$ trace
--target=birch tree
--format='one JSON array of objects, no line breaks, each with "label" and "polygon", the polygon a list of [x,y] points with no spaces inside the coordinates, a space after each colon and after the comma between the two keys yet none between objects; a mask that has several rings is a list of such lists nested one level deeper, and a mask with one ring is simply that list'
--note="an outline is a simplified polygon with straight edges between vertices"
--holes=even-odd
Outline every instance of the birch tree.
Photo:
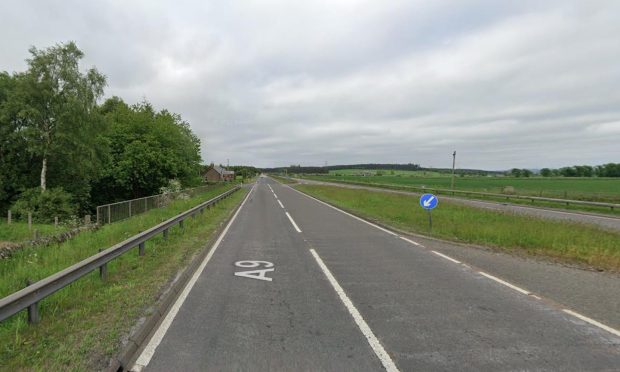
[{"label": "birch tree", "polygon": [[28,70],[19,76],[19,89],[16,98],[21,104],[20,116],[26,123],[25,135],[29,138],[29,151],[40,159],[40,187],[43,193],[47,187],[49,162],[55,153],[62,149],[82,147],[82,143],[93,137],[91,116],[96,110],[97,101],[103,94],[103,89],[106,83],[106,78],[93,67],[82,73],[79,68],[79,63],[84,54],[72,41],[45,49],[30,48],[31,58],[27,60]]}]

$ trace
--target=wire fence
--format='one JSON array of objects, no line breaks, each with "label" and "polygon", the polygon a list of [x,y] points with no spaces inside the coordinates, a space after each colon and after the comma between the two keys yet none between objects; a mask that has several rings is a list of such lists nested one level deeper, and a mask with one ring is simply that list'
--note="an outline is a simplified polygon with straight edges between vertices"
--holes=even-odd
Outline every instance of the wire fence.
[{"label": "wire fence", "polygon": [[130,200],[103,205],[97,207],[97,224],[102,225],[123,220],[156,208],[161,208],[166,206],[175,200],[182,199],[188,199],[206,191],[210,186],[202,186],[184,190],[176,192],[166,193]]}]

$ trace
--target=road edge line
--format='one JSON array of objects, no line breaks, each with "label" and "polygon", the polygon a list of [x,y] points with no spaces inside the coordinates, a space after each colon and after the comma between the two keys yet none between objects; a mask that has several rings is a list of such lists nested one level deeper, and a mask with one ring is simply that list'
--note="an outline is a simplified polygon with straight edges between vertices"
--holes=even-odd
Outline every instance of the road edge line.
[{"label": "road edge line", "polygon": [[531,292],[512,284],[501,279],[489,274],[482,271],[479,271],[478,273],[494,281],[512,289],[523,294],[527,295],[531,295]]},{"label": "road edge line", "polygon": [[358,327],[383,365],[386,371],[395,372],[399,371],[397,367],[393,361],[362,316],[361,314],[349,298],[337,281],[329,269],[324,263],[318,254],[314,249],[310,249],[310,252],[337,294],[353,318]]},{"label": "road edge line", "polygon": [[562,309],[562,311],[575,317],[579,319],[597,327],[615,335],[619,337],[620,337],[620,331],[606,325],[595,320],[568,309]]}]

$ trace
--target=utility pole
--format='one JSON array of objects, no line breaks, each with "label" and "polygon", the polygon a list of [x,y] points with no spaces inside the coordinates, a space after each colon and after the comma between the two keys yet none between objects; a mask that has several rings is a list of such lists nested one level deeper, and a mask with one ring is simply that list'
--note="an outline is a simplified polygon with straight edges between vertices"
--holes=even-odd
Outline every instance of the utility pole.
[{"label": "utility pole", "polygon": [[227,169],[229,166],[229,160],[227,157]]},{"label": "utility pole", "polygon": [[454,183],[455,167],[456,151],[454,151],[453,154],[453,163],[452,170],[451,185],[451,189],[454,190]]}]

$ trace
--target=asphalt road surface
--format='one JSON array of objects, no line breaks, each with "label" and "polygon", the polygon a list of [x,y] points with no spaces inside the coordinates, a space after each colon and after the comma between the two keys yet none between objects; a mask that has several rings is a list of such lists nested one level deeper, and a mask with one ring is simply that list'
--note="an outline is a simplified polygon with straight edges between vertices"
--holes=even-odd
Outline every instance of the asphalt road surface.
[{"label": "asphalt road surface", "polygon": [[363,371],[464,370],[479,371],[556,370],[561,371],[618,370],[620,366],[620,332],[576,313],[571,313],[544,298],[427,247],[414,239],[408,239],[364,222],[267,178],[261,178],[199,269],[137,360],[133,370],[158,371]]},{"label": "asphalt road surface", "polygon": [[[498,202],[476,200],[452,197],[441,195],[440,199],[485,209],[514,213],[542,218],[561,220],[594,225],[610,230],[620,231],[620,218],[616,217],[584,212],[574,212],[567,210],[560,210],[531,206],[527,206]],[[299,183],[307,184],[327,185],[348,188],[400,194],[418,196],[422,194],[420,193],[358,185],[302,179],[296,179]]]}]

